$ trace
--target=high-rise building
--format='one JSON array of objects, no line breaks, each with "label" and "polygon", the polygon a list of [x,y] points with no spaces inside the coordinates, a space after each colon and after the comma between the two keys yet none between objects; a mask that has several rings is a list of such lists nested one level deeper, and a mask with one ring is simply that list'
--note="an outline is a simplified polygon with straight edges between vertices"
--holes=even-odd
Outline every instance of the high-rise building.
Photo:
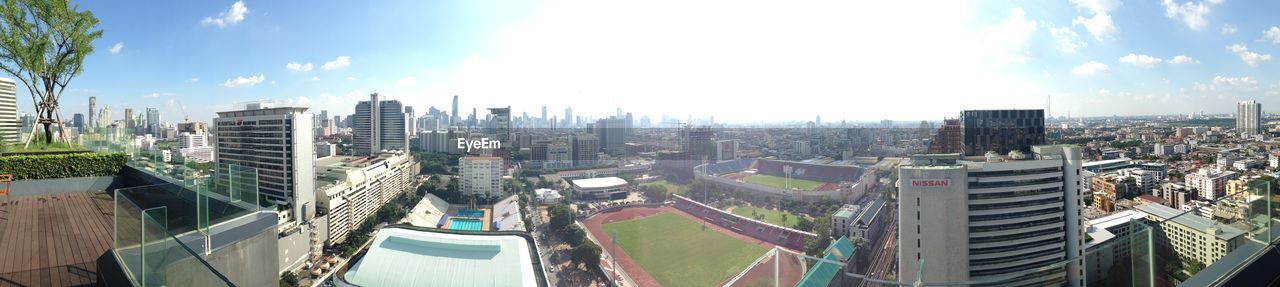
[{"label": "high-rise building", "polygon": [[227,174],[228,164],[257,168],[259,193],[266,200],[287,210],[286,221],[307,221],[314,215],[315,187],[313,131],[311,117],[304,107],[273,107],[268,103],[250,103],[242,110],[218,112],[214,123],[216,132],[216,160],[220,173]]},{"label": "high-rise building", "polygon": [[319,238],[326,243],[332,245],[343,241],[382,206],[413,186],[411,177],[417,173],[417,165],[412,156],[404,153],[382,153],[373,158],[342,156],[333,156],[316,160],[316,174],[325,178],[314,192],[318,195],[316,204],[317,212],[324,212],[328,217],[328,238]]},{"label": "high-rise building", "polygon": [[418,127],[415,114],[411,106],[404,106],[404,114],[405,130],[406,138],[411,137],[418,129]]},{"label": "high-rise building", "polygon": [[74,113],[73,115],[72,126],[83,129],[84,128],[86,128],[85,123],[85,119],[84,114],[80,113]]},{"label": "high-rise building", "polygon": [[594,131],[600,142],[601,150],[611,155],[623,155],[625,152],[625,145],[629,130],[623,117],[612,117],[597,120]]},{"label": "high-rise building", "polygon": [[405,123],[405,114],[401,103],[397,100],[380,100],[378,94],[374,93],[370,97],[370,101],[362,101],[357,104],[352,126],[354,146],[353,155],[373,155],[385,150],[405,150],[408,146]]},{"label": "high-rise building", "polygon": [[96,113],[97,109],[96,108],[96,96],[90,96],[89,101],[89,107],[88,120],[90,128],[94,128],[101,127],[97,125],[98,121],[98,116]]},{"label": "high-rise building", "polygon": [[135,122],[133,110],[132,108],[125,108],[124,111],[124,115],[125,127],[131,129],[135,128],[138,124]]},{"label": "high-rise building", "polygon": [[459,159],[461,181],[459,186],[463,194],[469,196],[474,196],[478,198],[494,198],[502,196],[501,183],[503,161],[501,157],[483,156],[469,156]]},{"label": "high-rise building", "polygon": [[[1082,267],[1084,232],[1083,227],[1081,178],[1082,152],[1078,146],[1032,146],[1030,156],[1016,152],[1009,156],[963,157],[958,154],[930,154],[912,156],[910,162],[900,166],[898,278],[899,282],[945,282],[976,281],[998,285],[1036,286],[1083,285]],[[1060,263],[1076,257],[1064,266]]]},{"label": "high-rise building", "polygon": [[938,132],[934,135],[933,139],[930,143],[929,153],[959,153],[963,152],[963,135],[964,129],[959,119],[945,119],[942,126],[938,128]]},{"label": "high-rise building", "polygon": [[157,108],[147,108],[146,112],[147,132],[160,137],[161,125],[161,116]]},{"label": "high-rise building", "polygon": [[1251,136],[1261,134],[1263,130],[1263,127],[1261,122],[1262,114],[1261,104],[1252,100],[1247,101],[1242,101],[1237,104],[1236,123],[1236,130],[1243,136]]},{"label": "high-rise building", "polygon": [[571,107],[566,107],[564,116],[563,120],[564,120],[563,126],[566,127],[572,127],[574,122],[573,121],[574,117],[573,116],[573,112]]},{"label": "high-rise building", "polygon": [[19,142],[21,137],[20,125],[18,115],[18,110],[16,92],[16,85],[14,80],[6,78],[0,78],[0,143],[4,143],[15,144]]},{"label": "high-rise building", "polygon": [[98,113],[98,122],[97,126],[105,128],[111,128],[112,124],[110,110],[110,106],[103,106]]},{"label": "high-rise building", "polygon": [[496,108],[490,108],[488,109],[492,119],[489,124],[492,128],[491,134],[493,134],[501,143],[501,147],[511,147],[511,120],[510,107]]},{"label": "high-rise building", "polygon": [[456,126],[460,120],[460,118],[458,110],[459,106],[458,101],[458,95],[454,95],[452,101],[452,109],[451,116],[448,122],[450,126]]},{"label": "high-rise building", "polygon": [[1045,144],[1044,114],[1042,109],[1034,109],[1032,110],[967,110],[961,113],[961,123],[963,127],[963,137],[964,155],[971,156],[981,156],[990,150],[1003,155],[1015,150],[1030,154],[1030,146]]},{"label": "high-rise building", "polygon": [[35,125],[36,121],[36,116],[29,114],[25,113],[21,115],[19,120],[20,124],[20,130],[26,133],[31,132]]},{"label": "high-rise building", "polygon": [[576,134],[571,138],[572,144],[573,166],[590,166],[595,164],[598,159],[599,145],[599,140],[596,136],[587,134]]},{"label": "high-rise building", "polygon": [[1209,201],[1214,201],[1226,195],[1226,186],[1228,181],[1239,177],[1238,173],[1231,171],[1220,171],[1216,169],[1208,168],[1200,168],[1199,170],[1189,173],[1184,176],[1184,182],[1186,187],[1197,192],[1195,195],[1198,199]]}]

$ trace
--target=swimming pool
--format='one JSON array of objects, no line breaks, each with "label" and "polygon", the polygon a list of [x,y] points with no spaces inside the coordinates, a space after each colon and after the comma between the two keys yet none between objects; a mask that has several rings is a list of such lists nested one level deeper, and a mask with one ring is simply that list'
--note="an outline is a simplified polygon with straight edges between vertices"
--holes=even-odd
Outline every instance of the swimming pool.
[{"label": "swimming pool", "polygon": [[482,231],[482,227],[483,225],[481,220],[474,219],[452,218],[448,227],[448,228],[454,230],[478,231]]},{"label": "swimming pool", "polygon": [[461,217],[478,218],[482,218],[484,215],[484,210],[474,209],[462,209],[457,211],[455,216]]}]

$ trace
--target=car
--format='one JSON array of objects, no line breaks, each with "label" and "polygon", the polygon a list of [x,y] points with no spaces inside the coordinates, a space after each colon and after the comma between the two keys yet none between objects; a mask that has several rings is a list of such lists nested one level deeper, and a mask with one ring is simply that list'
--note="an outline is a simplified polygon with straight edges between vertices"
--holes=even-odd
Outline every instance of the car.
[{"label": "car", "polygon": [[552,273],[556,272],[555,271],[555,267],[553,266],[552,266],[548,268],[548,271]]}]

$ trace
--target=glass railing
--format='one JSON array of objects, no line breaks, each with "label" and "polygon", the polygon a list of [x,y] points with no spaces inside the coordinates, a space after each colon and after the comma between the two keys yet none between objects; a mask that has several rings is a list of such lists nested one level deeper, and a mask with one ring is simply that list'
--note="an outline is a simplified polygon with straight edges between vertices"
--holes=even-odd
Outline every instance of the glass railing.
[{"label": "glass railing", "polygon": [[195,251],[170,232],[176,228],[172,223],[177,222],[181,224],[181,220],[175,221],[171,209],[165,206],[159,206],[144,209],[126,194],[117,191],[115,202],[114,251],[122,269],[135,286],[235,286],[227,278],[218,272]]}]

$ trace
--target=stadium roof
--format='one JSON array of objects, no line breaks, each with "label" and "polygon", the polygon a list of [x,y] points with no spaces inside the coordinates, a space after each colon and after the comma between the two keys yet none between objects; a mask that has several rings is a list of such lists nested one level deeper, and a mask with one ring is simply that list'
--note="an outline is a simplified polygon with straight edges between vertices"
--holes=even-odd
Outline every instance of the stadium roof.
[{"label": "stadium roof", "polygon": [[856,248],[845,235],[832,242],[825,252],[824,258],[826,261],[818,261],[804,276],[797,285],[807,287],[811,286],[815,287],[822,286],[828,286],[832,279],[840,273],[842,266],[828,261],[846,262],[849,259]]},{"label": "stadium roof", "polygon": [[594,178],[574,180],[572,181],[573,185],[579,188],[586,189],[608,188],[613,187],[623,186],[627,185],[627,181],[617,177],[601,177],[599,178]]},{"label": "stadium roof", "polygon": [[368,252],[345,273],[345,281],[362,286],[538,286],[540,267],[536,267],[530,251],[532,247],[525,238],[518,235],[474,235],[439,232],[426,229],[382,228],[378,233]]}]

